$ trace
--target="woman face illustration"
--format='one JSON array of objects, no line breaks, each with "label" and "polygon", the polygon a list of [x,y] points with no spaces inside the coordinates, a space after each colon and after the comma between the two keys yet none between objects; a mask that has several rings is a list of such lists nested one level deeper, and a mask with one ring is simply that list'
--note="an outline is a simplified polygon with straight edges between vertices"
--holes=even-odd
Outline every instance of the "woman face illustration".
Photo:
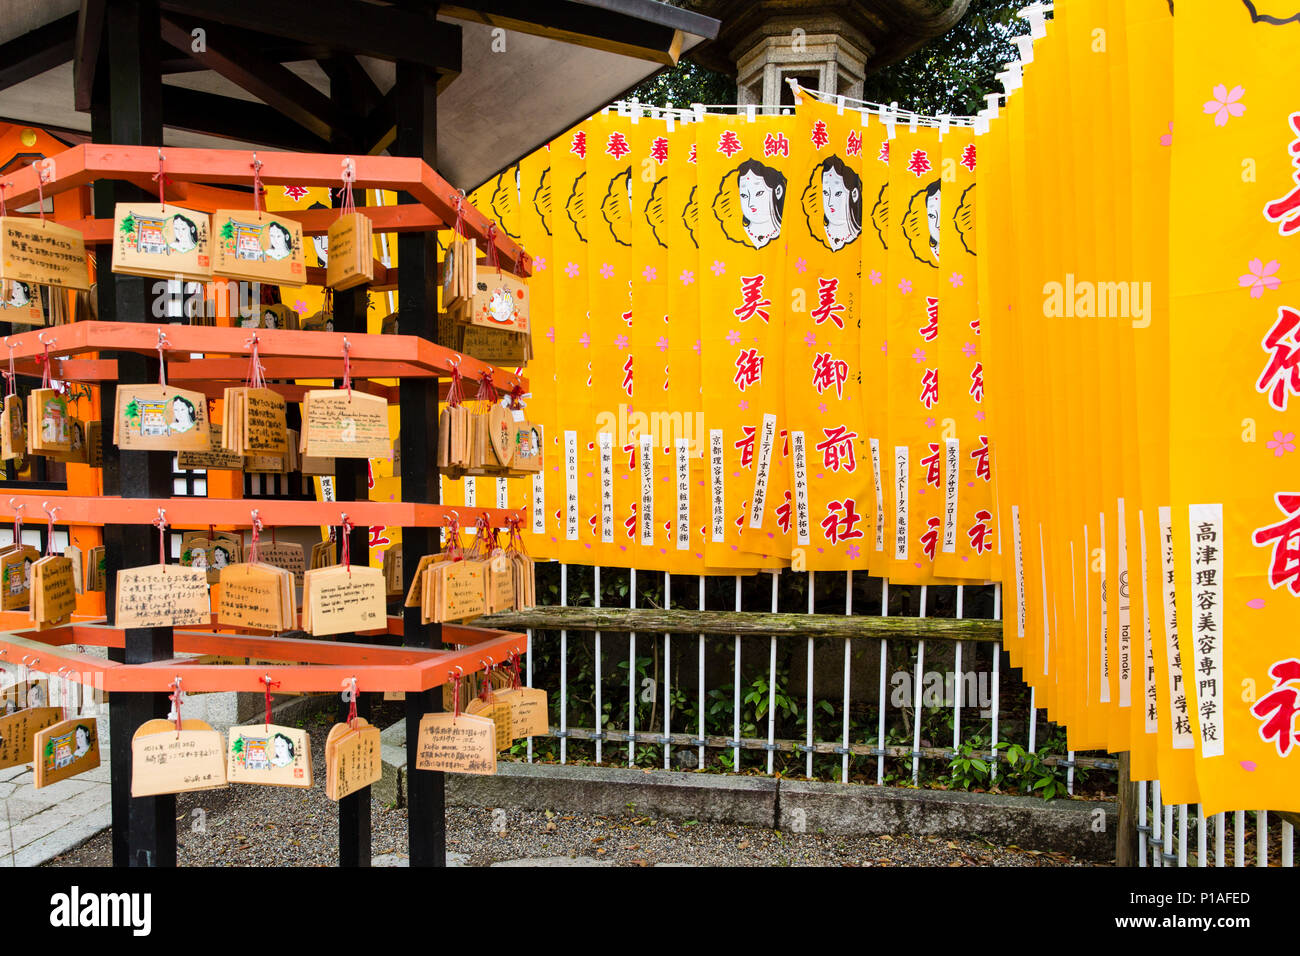
[{"label": "woman face illustration", "polygon": [[178,396],[173,400],[172,411],[173,420],[171,428],[178,431],[185,431],[195,426],[194,415],[190,403]]},{"label": "woman face illustration", "polygon": [[229,560],[227,552],[222,548],[214,548],[212,558],[212,566],[215,568],[223,568],[229,565]]},{"label": "woman face illustration", "polygon": [[79,756],[87,752],[90,748],[90,738],[89,729],[83,726],[78,726],[75,730],[75,747],[74,756]]},{"label": "woman face illustration", "polygon": [[23,307],[29,304],[30,300],[30,291],[25,283],[15,281],[10,284],[10,295],[9,306],[14,308]]},{"label": "woman face illustration", "polygon": [[276,766],[284,766],[292,762],[293,758],[292,749],[287,739],[282,736],[277,735],[273,740],[273,750],[272,763]]},{"label": "woman face illustration", "polygon": [[774,216],[774,202],[773,191],[761,177],[751,172],[747,172],[740,177],[738,188],[743,214],[749,222],[750,232],[765,231],[756,227],[763,226],[771,227]]},{"label": "woman face illustration", "polygon": [[311,237],[314,246],[319,264],[324,267],[327,264],[328,256],[328,236],[321,235]]},{"label": "woman face illustration", "polygon": [[173,217],[172,221],[173,237],[174,244],[179,247],[187,248],[192,247],[195,243],[194,229],[187,221],[179,217]]},{"label": "woman face illustration", "polygon": [[262,327],[268,329],[273,329],[277,328],[277,319],[275,311],[268,310],[263,314],[262,323]]},{"label": "woman face illustration", "polygon": [[289,255],[289,233],[277,224],[272,224],[268,230],[269,246],[268,254],[274,259],[280,259]]},{"label": "woman face illustration", "polygon": [[828,227],[834,231],[842,231],[847,226],[851,196],[842,176],[835,169],[825,168],[822,177],[822,193],[823,211]]},{"label": "woman face illustration", "polygon": [[938,254],[940,235],[940,192],[937,190],[926,197],[926,205],[931,247],[937,258]]}]

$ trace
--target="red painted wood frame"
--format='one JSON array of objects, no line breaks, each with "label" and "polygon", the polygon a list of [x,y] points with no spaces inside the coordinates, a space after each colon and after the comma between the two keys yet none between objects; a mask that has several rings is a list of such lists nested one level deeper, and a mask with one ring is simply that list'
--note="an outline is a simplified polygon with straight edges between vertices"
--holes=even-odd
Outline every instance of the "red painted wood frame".
[{"label": "red painted wood frame", "polygon": [[[185,182],[225,185],[253,183],[253,156],[261,163],[259,178],[264,185],[341,187],[344,161],[350,160],[355,169],[354,189],[385,189],[408,193],[444,228],[456,222],[458,199],[463,233],[486,248],[491,230],[501,266],[525,276],[531,274],[530,256],[500,229],[489,230],[490,220],[465,200],[462,194],[419,158],[234,150],[83,144],[11,173],[5,193],[6,204],[15,209],[37,201],[41,194],[51,195],[103,179],[119,179],[131,182],[156,195],[158,171],[173,182],[171,201],[182,201]],[[434,228],[434,222],[422,223],[423,214],[410,210],[408,228]],[[308,225],[319,229],[318,222],[309,218]],[[382,220],[385,228],[398,220]]]},{"label": "red painted wood frame", "polygon": [[[279,682],[276,693],[340,691],[355,678],[358,692],[421,691],[438,687],[454,677],[505,664],[513,654],[521,657],[527,649],[526,635],[447,623],[443,625],[443,642],[454,646],[453,650],[378,645],[177,628],[174,633],[174,652],[265,659],[289,663],[233,664],[204,663],[194,658],[175,657],[142,664],[123,664],[77,651],[72,645],[123,648],[126,631],[98,623],[75,623],[46,630],[19,630],[0,634],[0,660],[114,692],[162,692],[172,689],[174,680],[180,676],[182,690],[198,692],[265,692],[265,676]],[[358,636],[401,632],[401,617],[389,619],[389,628],[383,631],[358,632]],[[6,612],[0,618],[11,628],[26,616]]]},{"label": "red painted wood frame", "polygon": [[[528,380],[503,367],[495,366],[415,336],[288,330],[256,330],[227,327],[84,321],[13,334],[0,341],[0,364],[13,357],[18,372],[36,376],[43,374],[39,363],[44,356],[68,361],[52,364],[51,377],[64,381],[115,381],[117,363],[104,359],[77,365],[72,358],[85,353],[113,350],[156,355],[160,331],[165,337],[169,381],[243,381],[247,373],[251,339],[255,336],[266,379],[342,378],[343,346],[347,338],[353,378],[450,377],[454,367],[470,385],[490,373],[496,389],[506,394],[516,385],[528,391]],[[234,357],[191,359],[191,353],[215,354]]]}]

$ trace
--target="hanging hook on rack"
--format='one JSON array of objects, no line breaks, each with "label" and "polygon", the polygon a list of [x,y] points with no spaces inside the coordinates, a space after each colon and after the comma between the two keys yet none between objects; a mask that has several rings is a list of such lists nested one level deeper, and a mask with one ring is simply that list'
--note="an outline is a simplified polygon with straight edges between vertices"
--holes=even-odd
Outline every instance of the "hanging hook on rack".
[{"label": "hanging hook on rack", "polygon": [[178,737],[182,729],[182,722],[180,714],[182,703],[181,677],[177,675],[171,684],[173,691],[169,698],[173,705],[173,709],[169,717],[174,716]]},{"label": "hanging hook on rack", "polygon": [[45,552],[46,556],[53,556],[54,552],[53,547],[55,516],[60,509],[59,505],[50,510],[48,501],[42,503],[43,509],[47,515],[48,519],[46,550]]},{"label": "hanging hook on rack", "polygon": [[163,568],[165,573],[166,560],[165,559],[165,529],[167,525],[164,508],[157,508],[157,516],[152,523],[158,528],[159,534],[159,563]]}]

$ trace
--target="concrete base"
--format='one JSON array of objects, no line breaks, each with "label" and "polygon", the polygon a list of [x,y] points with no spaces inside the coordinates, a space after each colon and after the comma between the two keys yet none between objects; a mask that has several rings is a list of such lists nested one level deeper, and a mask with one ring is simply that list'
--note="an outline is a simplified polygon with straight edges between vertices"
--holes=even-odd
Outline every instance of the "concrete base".
[{"label": "concrete base", "polygon": [[[446,796],[448,805],[611,814],[630,809],[667,819],[721,822],[774,828],[788,832],[824,833],[845,836],[908,835],[985,839],[992,843],[1050,852],[1063,852],[1085,860],[1102,861],[1114,859],[1117,810],[1113,802],[1060,800],[1048,802],[1036,797],[806,782],[762,777],[502,761],[495,776],[447,775]],[[404,806],[406,763],[404,722],[382,731],[383,779],[372,788],[376,799],[387,805]]]}]

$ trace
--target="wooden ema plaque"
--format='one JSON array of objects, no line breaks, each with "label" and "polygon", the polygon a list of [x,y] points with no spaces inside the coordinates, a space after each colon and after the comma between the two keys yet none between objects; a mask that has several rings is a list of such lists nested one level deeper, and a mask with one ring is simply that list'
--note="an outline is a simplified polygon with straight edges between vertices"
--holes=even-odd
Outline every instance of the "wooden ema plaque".
[{"label": "wooden ema plaque", "polygon": [[225,759],[226,747],[222,735],[205,722],[197,719],[185,719],[179,732],[174,721],[156,719],[145,722],[132,737],[132,763],[131,796],[138,797],[220,788],[227,786]]},{"label": "wooden ema plaque", "polygon": [[24,765],[33,761],[35,734],[59,722],[62,716],[61,708],[31,706],[0,718],[0,769]]},{"label": "wooden ema plaque", "polygon": [[265,211],[221,209],[214,212],[212,218],[215,233],[212,258],[212,271],[214,276],[287,286],[301,286],[305,281],[302,230],[300,222]]},{"label": "wooden ema plaque", "polygon": [[386,589],[382,569],[366,566],[334,566],[313,570],[304,574],[302,629],[315,636],[324,636],[382,627],[386,619]]},{"label": "wooden ema plaque", "polygon": [[211,606],[206,572],[202,569],[171,565],[151,565],[129,569],[122,569],[117,572],[117,591],[115,625],[120,628],[172,627],[210,624]]},{"label": "wooden ema plaque", "polygon": [[482,775],[496,774],[496,730],[494,722],[489,718],[478,714],[427,713],[421,718],[417,748],[416,769]]},{"label": "wooden ema plaque", "polygon": [[336,801],[350,794],[379,781],[382,775],[380,731],[363,718],[358,717],[351,728],[347,723],[334,724],[326,740],[326,795]]},{"label": "wooden ema plaque", "polygon": [[27,405],[28,413],[27,427],[28,451],[35,453],[69,453],[72,447],[71,414],[67,401],[56,389],[42,388],[29,392]]},{"label": "wooden ema plaque", "polygon": [[546,736],[549,732],[547,694],[541,688],[519,687],[498,691],[495,696],[496,702],[508,706],[510,711],[512,734],[515,739],[533,736]]},{"label": "wooden ema plaque", "polygon": [[33,622],[42,627],[68,623],[76,605],[76,585],[73,572],[73,562],[67,557],[50,555],[37,560],[32,567],[30,595],[30,615]]},{"label": "wooden ema plaque", "polygon": [[83,235],[77,230],[49,221],[7,216],[0,218],[0,278],[36,285],[52,286],[67,289],[89,290],[90,284]]},{"label": "wooden ema plaque", "polygon": [[292,575],[282,569],[259,563],[241,563],[222,569],[219,576],[220,590],[216,620],[221,624],[277,632],[293,629],[296,625],[296,604],[293,587]]},{"label": "wooden ema plaque", "polygon": [[35,790],[98,767],[100,763],[100,753],[97,722],[93,717],[80,717],[61,721],[37,732],[34,737],[33,767]]},{"label": "wooden ema plaque", "polygon": [[209,422],[208,427],[209,441],[208,448],[203,451],[180,451],[178,464],[179,470],[226,470],[235,471],[242,470],[244,463],[243,455],[222,448],[222,435],[220,425]]},{"label": "wooden ema plaque", "polygon": [[497,751],[509,749],[513,741],[510,704],[497,701],[494,694],[492,700],[485,700],[480,697],[472,700],[466,709],[465,714],[487,717],[493,721],[494,729],[494,743]]},{"label": "wooden ema plaque", "polygon": [[528,286],[523,280],[509,273],[488,270],[476,281],[469,319],[471,325],[520,333],[530,332]]},{"label": "wooden ema plaque", "polygon": [[330,289],[343,290],[373,281],[372,228],[368,217],[358,213],[342,214],[328,229],[328,257],[326,265],[326,284]]},{"label": "wooden ema plaque", "polygon": [[285,455],[288,445],[285,398],[271,389],[263,388],[238,387],[224,389],[224,415],[221,447],[241,455]]},{"label": "wooden ema plaque", "polygon": [[231,727],[229,734],[229,748],[227,756],[227,776],[229,782],[274,786],[309,788],[313,781],[309,738],[305,730],[266,724]]},{"label": "wooden ema plaque", "polygon": [[39,551],[28,545],[23,545],[17,548],[9,548],[0,555],[0,610],[18,610],[29,606],[33,567],[40,558]]},{"label": "wooden ema plaque", "polygon": [[302,545],[295,543],[272,543],[260,542],[258,549],[258,557],[262,562],[287,571],[293,576],[295,586],[301,587],[306,569],[305,553]]},{"label": "wooden ema plaque", "polygon": [[4,460],[21,459],[26,453],[27,446],[26,431],[26,407],[17,393],[5,396],[3,411],[0,415],[0,442],[3,452],[2,456]]},{"label": "wooden ema plaque", "polygon": [[315,458],[390,458],[392,449],[388,418],[388,404],[383,398],[354,390],[310,390],[304,398],[302,442],[303,455]]},{"label": "wooden ema plaque", "polygon": [[210,249],[210,216],[206,213],[172,205],[136,203],[118,203],[115,208],[112,272],[123,274],[170,278],[178,277],[200,282],[210,281],[212,277]]},{"label": "wooden ema plaque", "polygon": [[2,280],[0,284],[0,322],[26,325],[39,326],[47,324],[40,293],[39,286],[16,280]]},{"label": "wooden ema plaque", "polygon": [[242,535],[224,531],[214,532],[210,537],[203,532],[187,531],[182,534],[180,564],[184,566],[204,570],[209,585],[218,583],[221,570],[232,565],[240,563],[243,559]]},{"label": "wooden ema plaque", "polygon": [[210,430],[207,414],[207,401],[203,394],[161,385],[118,386],[113,441],[122,450],[207,452],[210,447]]}]

